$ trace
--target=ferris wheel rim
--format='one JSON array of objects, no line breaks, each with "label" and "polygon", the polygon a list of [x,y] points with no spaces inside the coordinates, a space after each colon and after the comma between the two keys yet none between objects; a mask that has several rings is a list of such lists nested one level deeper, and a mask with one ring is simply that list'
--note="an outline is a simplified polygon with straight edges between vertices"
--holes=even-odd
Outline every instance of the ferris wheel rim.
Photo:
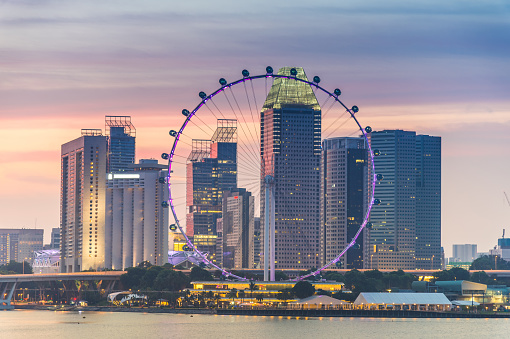
[{"label": "ferris wheel rim", "polygon": [[168,166],[167,183],[169,195],[168,198],[168,204],[173,214],[176,225],[180,232],[184,237],[188,246],[195,252],[209,265],[222,272],[223,276],[237,278],[238,280],[249,281],[250,279],[239,276],[217,265],[208,259],[206,255],[197,249],[182,229],[173,202],[171,185],[170,180],[172,172],[172,167],[173,157],[180,137],[185,128],[192,118],[206,102],[225,90],[239,84],[244,83],[249,80],[273,78],[280,78],[296,80],[314,87],[333,98],[337,102],[350,114],[350,116],[356,123],[363,136],[371,162],[372,178],[370,200],[363,221],[355,235],[343,250],[333,259],[321,267],[305,275],[298,277],[292,281],[299,281],[319,274],[332,265],[337,263],[340,259],[350,248],[356,244],[356,240],[367,225],[371,210],[374,204],[375,196],[375,184],[377,180],[375,169],[374,154],[367,136],[367,132],[361,125],[355,115],[358,111],[357,106],[353,106],[350,110],[339,98],[340,94],[336,95],[319,85],[320,79],[316,82],[303,79],[293,76],[281,75],[270,73],[252,76],[244,76],[245,69],[243,72],[243,78],[225,84],[210,94],[203,97],[201,101],[191,112],[184,109],[182,110],[188,112],[183,123],[178,131],[171,130],[171,135],[174,131],[174,140],[171,151],[168,154]]}]

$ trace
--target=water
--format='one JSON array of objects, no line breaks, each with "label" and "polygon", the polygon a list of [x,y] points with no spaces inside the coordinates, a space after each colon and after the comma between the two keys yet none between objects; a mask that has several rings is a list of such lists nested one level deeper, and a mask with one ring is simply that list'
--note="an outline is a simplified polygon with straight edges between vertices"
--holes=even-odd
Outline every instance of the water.
[{"label": "water", "polygon": [[390,319],[368,318],[298,318],[198,315],[133,313],[81,312],[66,312],[23,310],[13,311],[0,311],[0,338],[25,339],[48,338],[54,339],[63,338],[105,338],[109,339],[122,338],[244,338],[385,338],[510,338],[510,319]]}]

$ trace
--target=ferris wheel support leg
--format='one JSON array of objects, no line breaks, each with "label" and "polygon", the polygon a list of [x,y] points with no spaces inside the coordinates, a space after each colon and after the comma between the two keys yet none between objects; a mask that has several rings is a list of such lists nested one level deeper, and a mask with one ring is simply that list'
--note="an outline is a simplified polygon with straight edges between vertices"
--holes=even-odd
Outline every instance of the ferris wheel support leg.
[{"label": "ferris wheel support leg", "polygon": [[265,181],[265,197],[264,220],[264,281],[269,281],[269,248],[270,226],[270,213],[269,209],[270,203],[270,188],[268,183],[268,179],[266,176]]},{"label": "ferris wheel support leg", "polygon": [[271,185],[271,190],[270,188],[271,194],[271,208],[270,212],[271,232],[270,259],[270,281],[275,281],[275,260],[276,262],[275,255],[275,189],[274,185]]}]

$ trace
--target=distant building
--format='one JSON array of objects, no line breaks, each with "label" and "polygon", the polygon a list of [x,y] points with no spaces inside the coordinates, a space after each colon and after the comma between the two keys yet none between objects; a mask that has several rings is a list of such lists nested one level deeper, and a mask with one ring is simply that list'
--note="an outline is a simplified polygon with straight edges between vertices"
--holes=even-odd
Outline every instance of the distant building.
[{"label": "distant building", "polygon": [[34,251],[39,251],[43,249],[43,229],[0,229],[0,265],[8,264],[11,261],[21,262],[26,261],[31,263],[34,256]]},{"label": "distant building", "polygon": [[216,261],[224,267],[232,269],[251,268],[255,268],[255,261],[254,256],[255,252],[254,245],[254,197],[242,187],[235,190],[223,192],[222,213],[222,218],[218,220],[217,225],[222,227],[217,229],[218,233],[219,248],[217,248]]},{"label": "distant building", "polygon": [[396,130],[385,130],[369,134],[372,150],[378,154],[375,158],[375,171],[384,177],[376,182],[375,197],[381,202],[373,206],[370,217],[372,228],[369,232],[370,253],[367,253],[365,268],[378,269],[440,269],[441,263],[441,138],[422,135],[417,136],[415,132]]},{"label": "distant building", "polygon": [[60,249],[60,229],[58,228],[52,228],[51,234],[51,238],[50,245],[52,249]]},{"label": "distant building", "polygon": [[490,250],[489,253],[492,256],[497,256],[507,261],[510,261],[510,238],[504,238],[504,237],[498,239],[498,246],[493,249]]},{"label": "distant building", "polygon": [[135,163],[135,150],[136,130],[131,121],[131,116],[105,116],[105,129],[108,139],[108,172],[116,172],[129,171],[132,169],[129,167]]},{"label": "distant building", "polygon": [[[319,266],[320,188],[321,127],[321,109],[310,84],[286,78],[275,78],[261,111],[261,152],[263,176],[271,175],[274,179],[274,189],[275,227],[274,234],[263,234],[263,238],[274,237],[274,255],[276,269],[306,269]],[[261,229],[264,230],[265,200],[265,186],[261,184]],[[296,66],[297,78],[307,80],[304,69]],[[292,67],[285,67],[278,70],[278,75],[290,75]]]},{"label": "distant building", "polygon": [[158,160],[150,160],[142,159],[138,165],[130,165],[130,171],[124,171],[120,173],[109,173],[107,182],[106,199],[105,240],[105,268],[122,269],[136,266],[145,260],[154,265],[162,265],[167,262],[168,246],[168,209],[162,206],[162,202],[168,200],[168,192],[165,181],[167,174],[166,165],[158,165]]},{"label": "distant building", "polygon": [[61,219],[61,259],[60,268],[62,273],[78,272],[83,270],[104,268],[105,262],[105,228],[104,230],[107,156],[107,137],[103,136],[101,130],[93,129],[83,129],[81,137],[62,145],[61,150],[61,199],[60,203]]},{"label": "distant building", "polygon": [[261,226],[260,217],[254,217],[254,268],[260,268],[261,266],[261,260],[263,248],[262,247],[262,233]]},{"label": "distant building", "polygon": [[[322,147],[321,170],[320,223],[320,265],[322,266],[334,259],[353,239],[364,220],[366,208],[367,176],[367,152],[364,138],[333,138],[323,140]],[[343,256],[337,266],[349,269],[363,269],[364,231],[358,238],[356,245],[350,248],[348,252]]]},{"label": "distant building", "polygon": [[209,252],[211,260],[215,261],[215,254],[217,243],[217,219],[221,217],[223,192],[237,188],[237,120],[223,119],[218,119],[217,128],[211,140],[201,140],[193,139],[192,144],[192,150],[188,158],[187,166],[186,197],[187,214],[186,219],[186,235],[193,239],[193,244],[201,251]]},{"label": "distant building", "polygon": [[450,259],[450,263],[453,262],[473,262],[477,257],[477,245],[475,244],[456,244],[452,245],[452,258]]}]

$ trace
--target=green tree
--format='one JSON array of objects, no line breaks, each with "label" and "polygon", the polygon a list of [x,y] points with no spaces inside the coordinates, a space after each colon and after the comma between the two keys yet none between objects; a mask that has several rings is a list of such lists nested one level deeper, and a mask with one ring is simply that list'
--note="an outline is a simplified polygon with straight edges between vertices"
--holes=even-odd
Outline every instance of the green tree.
[{"label": "green tree", "polygon": [[496,269],[501,270],[510,270],[510,263],[499,256],[492,256],[484,255],[474,260],[470,267],[471,270],[492,270]]},{"label": "green tree", "polygon": [[276,271],[275,274],[275,281],[282,281],[289,280],[289,278],[284,272],[280,271]]},{"label": "green tree", "polygon": [[341,273],[335,272],[327,272],[324,279],[329,280],[340,282],[344,282],[344,277]]},{"label": "green tree", "polygon": [[471,274],[470,281],[476,282],[478,283],[487,284],[491,279],[488,274],[484,271],[479,271]]},{"label": "green tree", "polygon": [[258,287],[254,281],[252,280],[249,285],[249,289],[251,293],[250,294],[250,298],[253,298],[253,292],[254,290],[258,290]]},{"label": "green tree", "polygon": [[210,272],[200,267],[196,266],[194,266],[191,270],[191,271],[189,276],[191,281],[212,281],[213,277]]},{"label": "green tree", "polygon": [[232,298],[233,302],[235,302],[235,298],[237,297],[238,291],[236,288],[232,288],[234,289],[231,289],[227,295],[228,298]]},{"label": "green tree", "polygon": [[153,289],[154,287],[154,282],[159,273],[163,270],[164,270],[164,268],[160,266],[150,266],[146,271],[144,275],[140,281],[140,285],[142,289]]},{"label": "green tree", "polygon": [[125,289],[137,289],[141,286],[141,281],[147,270],[145,268],[139,267],[132,267],[126,269],[126,273],[122,275],[121,274],[120,280]]},{"label": "green tree", "polygon": [[169,270],[161,270],[154,281],[154,289],[159,290],[176,291],[181,290],[185,288],[189,285],[190,281],[188,277],[183,273],[179,271]]},{"label": "green tree", "polygon": [[315,288],[310,282],[306,281],[300,281],[295,284],[291,290],[294,295],[300,299],[301,299],[314,295],[315,291]]},{"label": "green tree", "polygon": [[31,266],[27,261],[23,261],[23,263],[18,262],[11,260],[8,264],[0,266],[0,274],[33,274],[33,271]]}]

